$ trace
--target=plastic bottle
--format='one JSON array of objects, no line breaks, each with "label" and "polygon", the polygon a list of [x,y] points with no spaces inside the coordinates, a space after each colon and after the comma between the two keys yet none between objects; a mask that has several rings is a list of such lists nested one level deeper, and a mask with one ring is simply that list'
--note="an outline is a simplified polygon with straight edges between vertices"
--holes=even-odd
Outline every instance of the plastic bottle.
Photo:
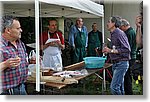
[{"label": "plastic bottle", "polygon": [[116,47],[114,44],[112,47],[113,51],[117,48]]},{"label": "plastic bottle", "polygon": [[32,50],[29,55],[30,63],[35,64],[36,62],[36,54],[34,50]]}]

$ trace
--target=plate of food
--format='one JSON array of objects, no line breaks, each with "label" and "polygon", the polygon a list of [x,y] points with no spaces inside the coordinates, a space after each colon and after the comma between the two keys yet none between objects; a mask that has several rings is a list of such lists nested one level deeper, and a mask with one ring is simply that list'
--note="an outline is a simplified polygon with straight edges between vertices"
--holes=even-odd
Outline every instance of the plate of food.
[{"label": "plate of food", "polygon": [[58,72],[53,74],[53,75],[60,76],[72,76],[70,75],[75,76],[79,75],[77,76],[84,75],[79,71],[61,71],[63,72]]}]

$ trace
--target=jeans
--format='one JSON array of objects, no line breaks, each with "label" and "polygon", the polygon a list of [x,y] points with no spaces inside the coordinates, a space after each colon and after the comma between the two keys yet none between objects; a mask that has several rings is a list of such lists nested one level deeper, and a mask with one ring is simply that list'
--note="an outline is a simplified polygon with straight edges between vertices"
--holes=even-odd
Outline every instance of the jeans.
[{"label": "jeans", "polygon": [[0,94],[2,95],[27,95],[27,93],[25,89],[25,85],[23,84],[21,84],[17,86],[16,87],[5,90]]},{"label": "jeans", "polygon": [[124,77],[127,70],[129,66],[129,61],[119,61],[118,63],[114,63],[112,67],[113,76],[110,87],[111,91],[112,94],[115,95],[124,95]]}]

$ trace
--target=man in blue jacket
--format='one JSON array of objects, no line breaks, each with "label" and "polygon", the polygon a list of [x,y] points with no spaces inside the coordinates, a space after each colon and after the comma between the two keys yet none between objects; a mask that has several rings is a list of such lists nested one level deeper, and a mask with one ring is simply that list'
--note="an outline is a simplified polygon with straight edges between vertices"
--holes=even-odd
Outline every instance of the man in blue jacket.
[{"label": "man in blue jacket", "polygon": [[70,30],[69,37],[69,42],[72,48],[72,54],[71,52],[72,58],[71,57],[72,61],[72,64],[77,63],[83,61],[83,59],[86,55],[86,50],[88,39],[88,34],[87,29],[84,25],[83,27],[83,19],[81,18],[77,18],[76,23],[76,25],[72,26]]}]

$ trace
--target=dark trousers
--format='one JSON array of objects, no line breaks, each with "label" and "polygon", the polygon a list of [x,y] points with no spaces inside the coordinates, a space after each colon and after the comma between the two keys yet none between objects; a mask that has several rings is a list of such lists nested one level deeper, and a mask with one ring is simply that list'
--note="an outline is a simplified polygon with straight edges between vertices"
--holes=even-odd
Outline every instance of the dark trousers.
[{"label": "dark trousers", "polygon": [[134,65],[135,61],[136,60],[130,60],[129,63],[129,67],[125,75],[124,80],[124,87],[125,95],[133,95],[132,85],[132,81],[131,70],[131,66]]}]

